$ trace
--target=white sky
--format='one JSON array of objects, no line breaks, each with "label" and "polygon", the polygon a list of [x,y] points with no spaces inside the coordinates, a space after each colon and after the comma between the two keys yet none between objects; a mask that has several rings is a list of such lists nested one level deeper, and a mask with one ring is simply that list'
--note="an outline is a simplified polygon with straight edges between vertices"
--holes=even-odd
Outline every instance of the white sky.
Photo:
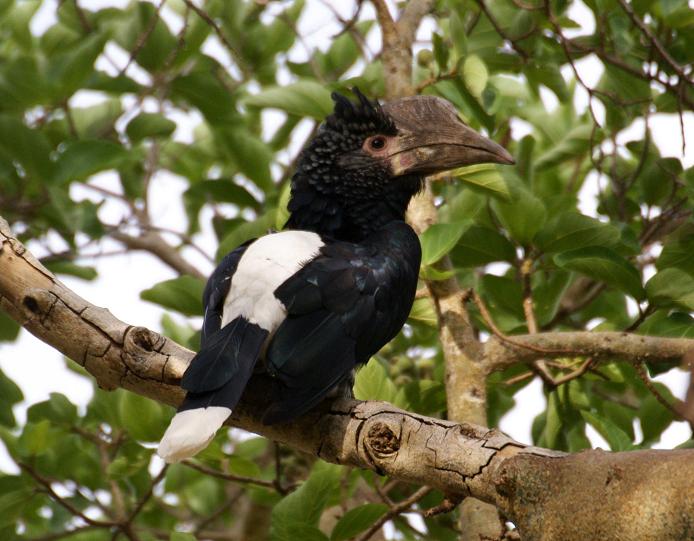
[{"label": "white sky", "polygon": [[[97,267],[100,276],[93,282],[63,277],[66,285],[94,304],[106,307],[117,317],[132,324],[158,329],[163,310],[157,306],[140,300],[139,292],[160,281],[174,277],[174,273],[152,256],[142,253],[133,253],[128,255],[103,258],[84,262]],[[91,383],[66,369],[62,355],[23,330],[17,343],[0,345],[0,368],[21,386],[26,400],[14,409],[22,421],[28,405],[47,399],[50,392],[61,392],[83,407],[91,397]],[[186,186],[182,179],[165,172],[158,174],[152,185],[150,197],[155,224],[183,232],[186,221],[181,202],[181,195]],[[546,408],[540,382],[536,380],[516,395],[517,406],[501,420],[501,429],[521,442],[530,442],[530,426],[535,416]],[[331,37],[339,30],[329,9],[320,0],[308,0],[299,28],[307,45],[328,48]],[[673,156],[682,159],[686,168],[694,164],[694,151],[690,140],[686,155],[682,155],[679,121],[675,115],[655,115],[651,118],[654,140],[664,156]],[[40,33],[53,23],[57,0],[46,1],[32,22],[32,32]],[[663,435],[659,447],[669,448],[684,441],[690,435],[685,423],[674,423]],[[181,140],[190,140],[192,130],[200,120],[199,115],[178,113],[174,118],[179,126],[174,136]],[[676,396],[684,397],[687,380],[681,371],[672,371],[656,379],[667,384]],[[594,58],[587,58],[578,63],[579,70],[587,84],[593,84],[600,78],[601,66]],[[210,255],[214,254],[215,242],[207,213],[201,221],[204,230],[194,240]],[[595,214],[596,177],[587,182],[581,196],[581,210],[588,214]],[[115,224],[124,212],[118,203],[110,202],[102,206],[101,218]],[[571,14],[588,32],[594,24],[591,12],[580,3]],[[81,92],[71,100],[73,106],[89,105],[102,99],[97,92]],[[205,45],[205,50],[229,67],[230,61],[213,37]],[[184,255],[204,272],[209,272],[212,267],[201,255],[192,250],[185,250]],[[126,5],[124,0],[81,0],[82,7],[93,9],[107,5]],[[96,181],[101,187],[120,188],[113,173],[101,173]],[[639,138],[643,133],[643,123],[637,123],[620,136],[620,140]],[[84,188],[74,187],[73,194],[77,199],[89,198],[100,202],[101,196]],[[122,67],[128,55],[113,45],[108,45],[109,55]],[[429,40],[433,21],[425,20],[418,35],[421,40]],[[0,470],[15,470],[0,444]],[[304,59],[306,55],[303,45],[297,43],[289,55],[293,59]],[[281,115],[267,114],[263,118],[270,133]],[[522,122],[513,124],[514,138],[518,139],[528,132]],[[372,51],[378,50],[381,37],[375,30],[370,36],[369,44]],[[347,19],[352,13],[352,2],[335,3]],[[694,114],[686,113],[686,133],[694,135]],[[165,7],[163,16],[176,32],[176,16]],[[575,102],[584,108],[587,102],[586,92],[578,88]],[[597,445],[608,448],[604,440],[589,428],[591,440]],[[542,94],[549,108],[557,105],[555,96],[547,91]],[[102,248],[107,251],[120,247],[116,242],[104,241]],[[147,77],[146,73],[132,65],[132,72],[138,79]],[[372,16],[371,4],[365,2],[362,17]],[[100,67],[107,69],[108,63],[99,59]],[[569,70],[563,73],[568,80],[572,75]]]}]

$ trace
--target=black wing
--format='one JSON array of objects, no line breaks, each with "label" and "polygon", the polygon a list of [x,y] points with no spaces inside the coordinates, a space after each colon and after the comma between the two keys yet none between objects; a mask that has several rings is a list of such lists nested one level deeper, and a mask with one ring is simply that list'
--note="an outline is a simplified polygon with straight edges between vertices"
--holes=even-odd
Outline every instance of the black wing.
[{"label": "black wing", "polygon": [[253,365],[268,332],[240,317],[221,328],[221,324],[225,299],[229,291],[232,277],[244,252],[254,239],[240,246],[225,256],[208,280],[203,295],[205,311],[201,335],[201,347],[184,374],[180,385],[186,390],[193,393],[204,393],[219,389],[239,371],[239,361],[245,359],[253,359]]},{"label": "black wing", "polygon": [[369,242],[360,244],[337,242],[325,245],[318,256],[280,286],[274,293],[287,308],[288,316],[278,329],[268,347],[266,358],[269,370],[275,374],[283,385],[279,399],[271,405],[263,418],[266,423],[282,422],[301,415],[320,401],[330,389],[350,374],[357,364],[364,363],[399,332],[409,313],[415,294],[421,254],[417,237],[407,224],[401,223],[382,232]]},{"label": "black wing", "polygon": [[239,262],[245,251],[251,243],[257,239],[251,239],[227,254],[213,272],[209,278],[203,293],[204,318],[201,335],[201,349],[204,348],[209,339],[220,329],[224,302],[229,291],[232,277],[235,272]]}]

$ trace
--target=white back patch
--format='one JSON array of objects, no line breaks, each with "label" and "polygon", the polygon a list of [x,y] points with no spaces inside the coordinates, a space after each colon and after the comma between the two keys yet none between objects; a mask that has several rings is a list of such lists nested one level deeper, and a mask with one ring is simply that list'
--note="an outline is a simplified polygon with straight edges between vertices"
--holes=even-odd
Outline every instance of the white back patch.
[{"label": "white back patch", "polygon": [[252,243],[246,250],[240,260],[233,276],[230,289],[224,303],[221,325],[225,325],[241,315],[272,334],[286,317],[286,308],[274,295],[276,288],[298,271],[304,263],[313,259],[324,244],[319,235],[314,232],[289,230],[264,236]]}]

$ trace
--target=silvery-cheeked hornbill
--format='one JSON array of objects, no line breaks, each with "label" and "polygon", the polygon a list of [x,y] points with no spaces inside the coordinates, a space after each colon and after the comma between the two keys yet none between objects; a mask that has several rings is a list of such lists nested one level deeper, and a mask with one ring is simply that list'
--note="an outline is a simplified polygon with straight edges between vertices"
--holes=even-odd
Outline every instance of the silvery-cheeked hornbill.
[{"label": "silvery-cheeked hornbill", "polygon": [[266,424],[288,421],[305,413],[340,384],[352,385],[354,369],[365,362],[400,331],[411,309],[417,285],[421,251],[416,234],[404,220],[409,200],[422,188],[424,176],[461,166],[485,162],[514,163],[507,150],[464,125],[450,102],[430,95],[405,98],[378,105],[355,90],[358,103],[334,93],[335,109],[302,152],[291,185],[290,216],[284,230],[248,242],[228,254],[212,274],[204,291],[205,314],[200,348],[180,382],[187,395],[161,441],[158,452],[169,463],[189,457],[205,447],[235,407],[259,359],[269,373],[277,379],[276,389],[268,396],[268,406],[263,419]]}]

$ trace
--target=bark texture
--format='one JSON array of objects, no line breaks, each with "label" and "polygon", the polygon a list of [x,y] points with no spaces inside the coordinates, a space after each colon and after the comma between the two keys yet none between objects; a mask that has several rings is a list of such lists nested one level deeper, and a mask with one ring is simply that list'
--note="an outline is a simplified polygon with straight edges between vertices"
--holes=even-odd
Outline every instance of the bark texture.
[{"label": "bark texture", "polygon": [[[452,495],[471,496],[493,505],[517,525],[525,541],[544,540],[673,540],[694,539],[694,450],[666,451],[641,451],[609,454],[599,450],[572,455],[526,446],[497,431],[470,424],[445,421],[409,413],[385,403],[344,400],[325,404],[292,424],[267,427],[260,422],[267,380],[260,376],[251,383],[230,423],[332,462],[367,469],[410,483],[431,486]],[[121,322],[106,309],[96,307],[69,290],[35,259],[11,233],[6,222],[0,218],[0,305],[25,328],[81,365],[106,389],[121,387],[166,404],[177,405],[184,395],[177,383],[194,353],[151,330]],[[615,342],[635,347],[633,335],[616,335]],[[590,341],[591,333],[571,333],[584,335],[581,347]],[[691,348],[692,340],[676,343]],[[653,343],[636,341],[645,349]],[[531,343],[541,335],[523,338]],[[518,362],[527,360],[520,354]]]}]

